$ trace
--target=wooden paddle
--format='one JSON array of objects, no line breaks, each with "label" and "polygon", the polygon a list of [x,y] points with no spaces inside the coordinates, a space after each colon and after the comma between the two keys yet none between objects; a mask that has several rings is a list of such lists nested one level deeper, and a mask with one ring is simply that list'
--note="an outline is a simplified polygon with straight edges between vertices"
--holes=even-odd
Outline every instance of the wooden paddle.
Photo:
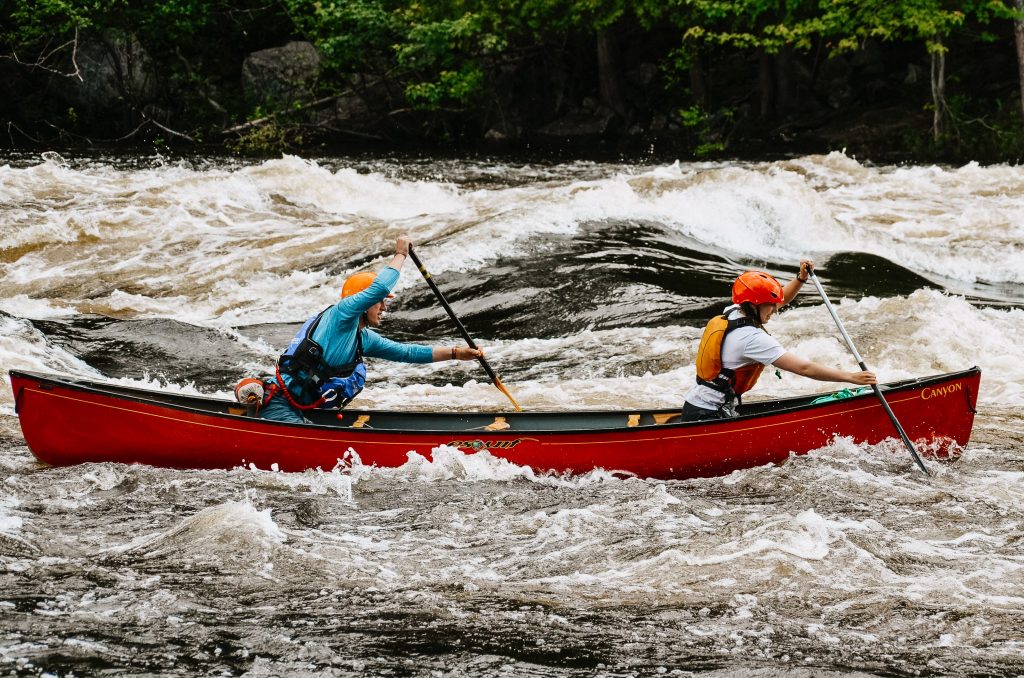
[{"label": "wooden paddle", "polygon": [[[454,323],[469,346],[474,349],[478,348],[460,320],[459,320],[428,272],[410,245],[409,250],[409,255],[412,260],[446,312]],[[479,357],[478,360],[493,383],[511,402],[517,411],[521,413],[522,409],[483,357]]]},{"label": "wooden paddle", "polygon": [[[832,316],[847,345],[853,354],[859,365],[861,370],[867,371],[867,367],[830,302],[820,282],[811,268],[808,274],[813,282],[825,305]],[[931,475],[919,456],[913,444],[910,440],[882,394],[877,384],[873,384],[872,387],[875,394],[881,403],[885,411],[917,465],[926,475]]]}]

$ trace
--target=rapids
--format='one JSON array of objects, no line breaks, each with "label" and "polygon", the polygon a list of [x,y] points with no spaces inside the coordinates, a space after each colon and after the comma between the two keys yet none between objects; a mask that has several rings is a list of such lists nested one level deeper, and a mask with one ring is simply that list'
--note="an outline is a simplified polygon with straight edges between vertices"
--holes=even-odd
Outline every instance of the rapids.
[{"label": "rapids", "polygon": [[[1022,675],[1024,595],[1024,373],[1018,347],[1024,320],[1024,168],[872,166],[840,153],[768,162],[633,164],[293,157],[265,160],[70,157],[49,153],[0,157],[0,367],[77,375],[158,389],[228,396],[237,379],[267,371],[303,320],[335,301],[344,275],[385,264],[398,234],[410,233],[426,266],[524,410],[677,407],[693,381],[694,352],[704,321],[725,306],[731,280],[746,267],[764,268],[788,281],[802,256],[816,259],[820,278],[869,367],[885,381],[981,366],[983,379],[973,440],[961,456],[925,479],[898,443],[862,447],[842,438],[806,456],[713,479],[663,482],[596,471],[576,478],[545,475],[490,457],[437,448],[432,461],[414,455],[398,470],[354,465],[294,475],[254,469],[200,472],[105,464],[50,469],[35,462],[20,435],[9,381],[0,382],[0,671],[14,675],[316,675],[499,676],[766,675]],[[367,388],[353,406],[387,409],[504,409],[508,403],[474,364],[403,365],[375,361]],[[853,369],[851,357],[811,285],[767,327],[787,349],[819,362]],[[450,345],[457,335],[413,265],[406,264],[383,333],[398,340]],[[767,371],[750,397],[776,397],[830,390],[835,386]]]}]

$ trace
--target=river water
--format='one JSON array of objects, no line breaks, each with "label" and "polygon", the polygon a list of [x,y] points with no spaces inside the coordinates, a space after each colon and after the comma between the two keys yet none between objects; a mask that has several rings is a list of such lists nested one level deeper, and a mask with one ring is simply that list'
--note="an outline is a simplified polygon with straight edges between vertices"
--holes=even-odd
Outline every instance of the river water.
[{"label": "river water", "polygon": [[[576,478],[541,475],[482,454],[468,456],[443,448],[396,469],[356,468],[287,474],[263,470],[179,471],[107,463],[52,469],[36,463],[20,435],[9,380],[0,384],[0,674],[17,675],[647,676],[1024,675],[1024,370],[1018,348],[1024,325],[1024,167],[873,167],[839,153],[771,162],[627,164],[286,157],[267,161],[71,158],[50,153],[0,158],[0,368],[53,372],[173,391],[228,395],[238,378],[266,371],[303,319],[334,302],[345,274],[384,265],[399,234],[410,233],[424,262],[523,409],[677,407],[693,380],[693,357],[703,321],[725,306],[730,281],[746,267],[764,268],[788,280],[801,257],[814,257],[822,281],[867,363],[885,381],[981,366],[983,375],[974,437],[962,456],[925,478],[898,445],[863,446],[841,439],[806,456],[717,478],[665,483],[596,471]],[[404,365],[376,361],[358,406],[386,409],[504,409],[508,402],[472,364]],[[854,362],[810,285],[768,328],[789,351],[851,370]],[[450,345],[457,335],[411,264],[406,266],[383,332],[394,339]],[[764,377],[751,396],[772,397],[831,390],[836,386],[785,375]]]}]

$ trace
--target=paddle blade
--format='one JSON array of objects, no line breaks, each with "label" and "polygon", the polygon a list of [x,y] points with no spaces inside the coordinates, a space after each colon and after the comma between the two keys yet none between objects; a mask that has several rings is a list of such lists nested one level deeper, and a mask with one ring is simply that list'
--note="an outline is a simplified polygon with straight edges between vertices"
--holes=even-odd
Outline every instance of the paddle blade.
[{"label": "paddle blade", "polygon": [[497,377],[495,377],[493,382],[496,387],[510,400],[517,412],[522,412],[522,409],[507,389]]}]

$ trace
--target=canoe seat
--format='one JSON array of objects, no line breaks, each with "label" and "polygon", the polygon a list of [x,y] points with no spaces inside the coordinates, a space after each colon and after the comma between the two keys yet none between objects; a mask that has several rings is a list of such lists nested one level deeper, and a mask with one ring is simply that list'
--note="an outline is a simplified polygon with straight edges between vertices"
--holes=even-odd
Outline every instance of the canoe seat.
[{"label": "canoe seat", "polygon": [[657,413],[652,415],[656,425],[661,425],[667,423],[672,420],[681,417],[681,413]]},{"label": "canoe seat", "polygon": [[355,421],[351,424],[350,428],[361,428],[366,427],[370,419],[370,415],[359,415]]}]

